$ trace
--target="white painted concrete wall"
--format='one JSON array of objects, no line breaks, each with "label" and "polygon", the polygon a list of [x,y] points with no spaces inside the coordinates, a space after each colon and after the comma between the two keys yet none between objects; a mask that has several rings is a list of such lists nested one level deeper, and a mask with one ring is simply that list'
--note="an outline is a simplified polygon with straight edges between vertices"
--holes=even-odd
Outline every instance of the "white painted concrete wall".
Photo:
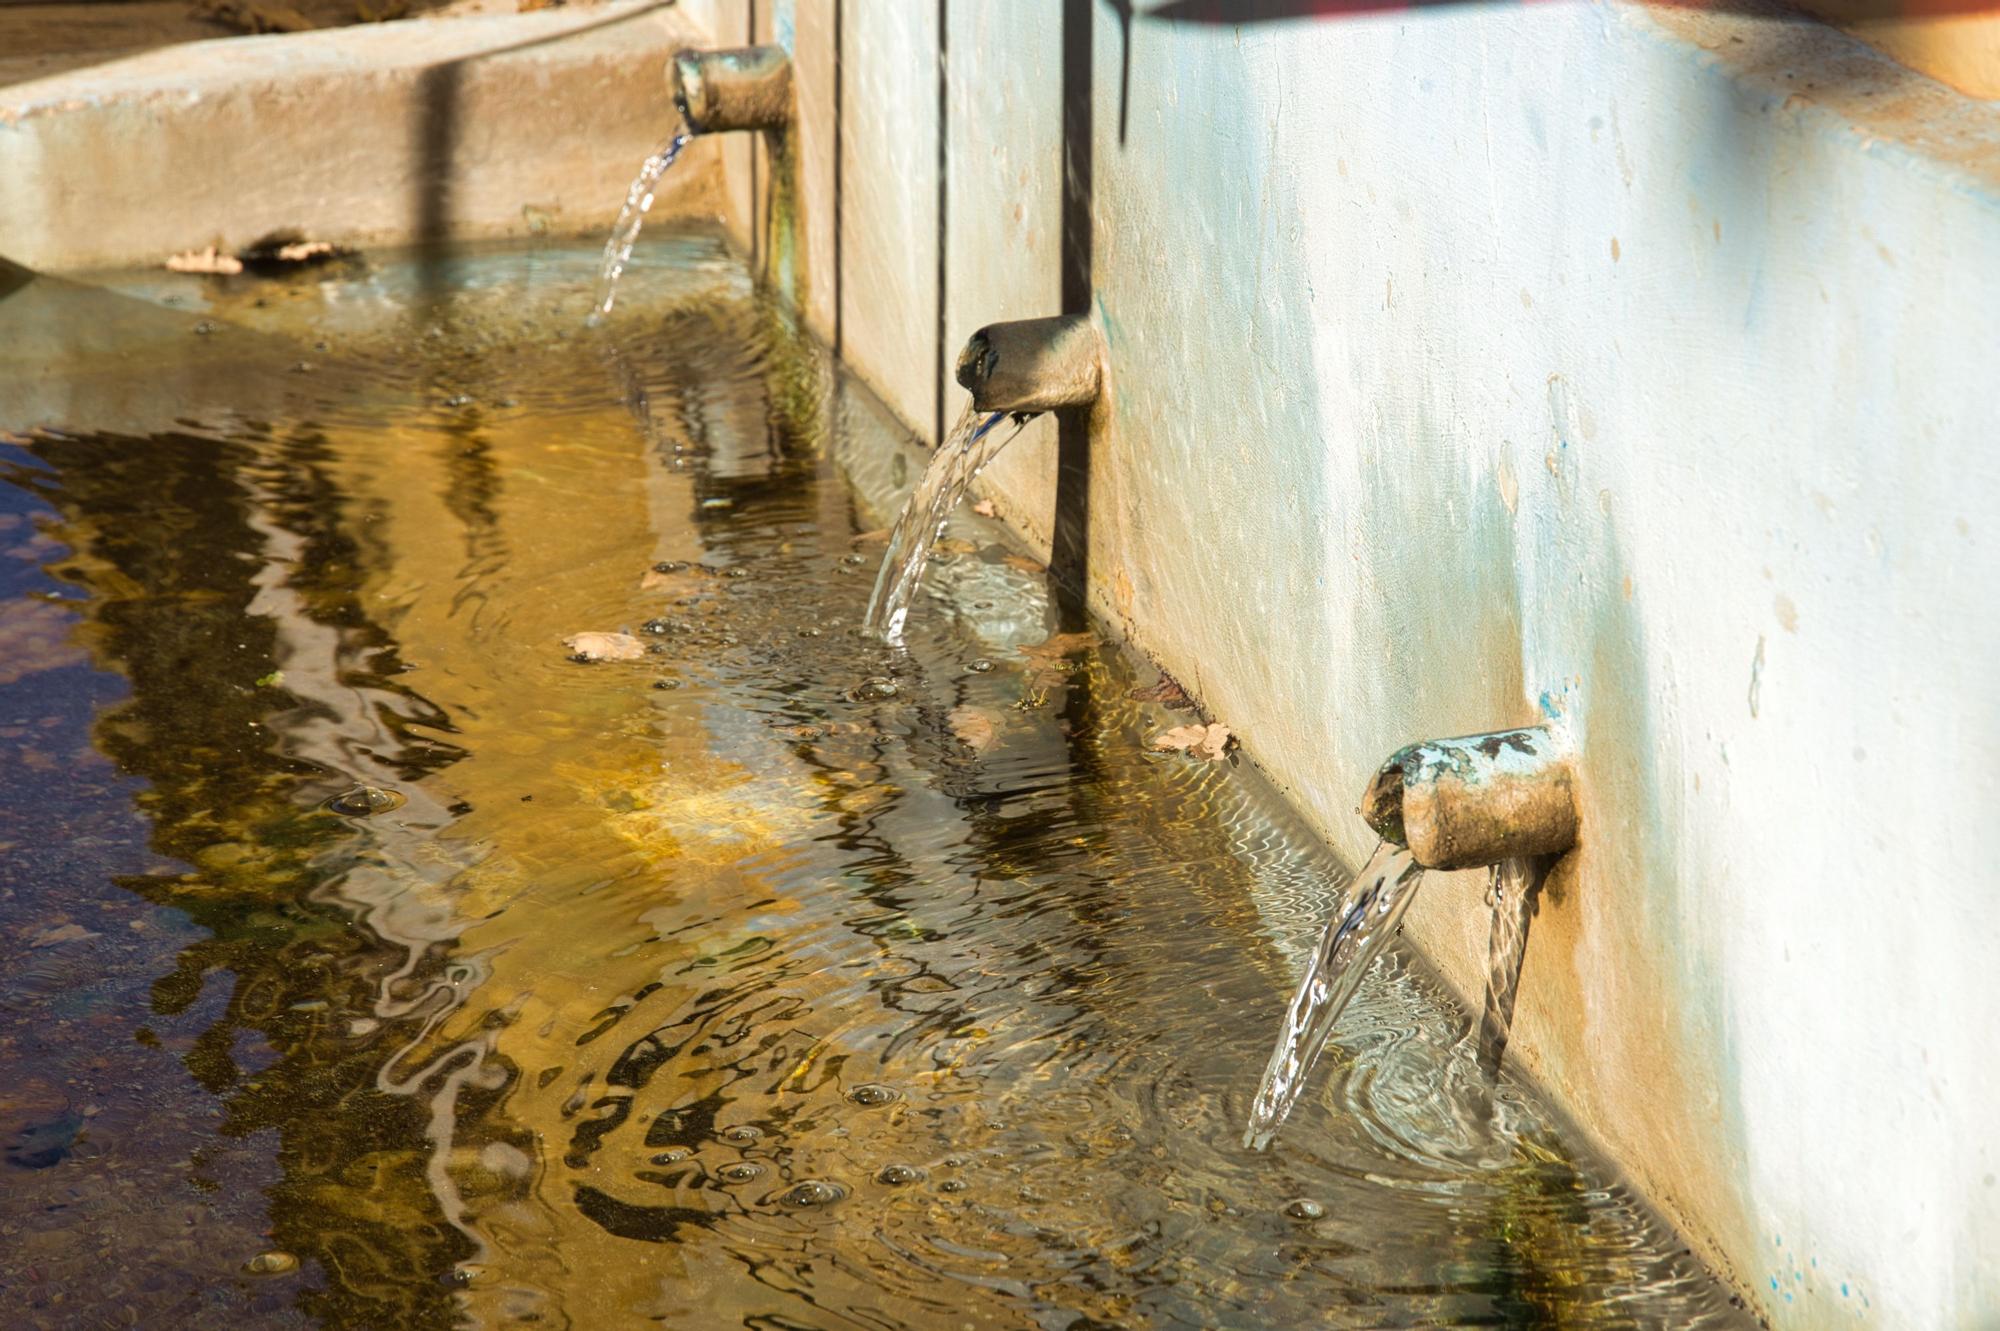
[{"label": "white painted concrete wall", "polygon": [[[1777,1326],[1975,1327],[2000,1322],[2000,878],[1983,836],[2000,802],[2000,393],[2000,108],[1963,99],[1822,28],[1768,17],[1677,15],[1567,0],[1525,8],[1476,5],[1235,27],[1174,23],[1093,7],[1094,296],[1108,333],[1114,401],[1093,442],[1092,589],[1102,609],[1198,694],[1334,842],[1355,857],[1368,848],[1353,806],[1375,763],[1405,741],[1556,717],[1581,744],[1586,844],[1558,871],[1531,940],[1514,1051]],[[830,89],[837,26],[845,93],[837,136],[814,128],[799,218],[815,257],[834,252],[831,150],[844,154],[838,277],[816,260],[807,310],[829,337],[837,285],[845,354],[920,433],[935,428],[940,300],[948,355],[981,322],[1055,311],[1060,197],[1061,0],[845,0],[764,0],[758,22],[790,38],[807,84]],[[1475,876],[1433,884],[1410,927],[1442,970],[1476,993],[1486,928]],[[1040,431],[990,473],[1003,513],[1045,541],[1053,492],[1052,432]],[[946,39],[944,226],[938,226],[939,33]],[[703,0],[727,33],[748,19],[740,0]]]}]

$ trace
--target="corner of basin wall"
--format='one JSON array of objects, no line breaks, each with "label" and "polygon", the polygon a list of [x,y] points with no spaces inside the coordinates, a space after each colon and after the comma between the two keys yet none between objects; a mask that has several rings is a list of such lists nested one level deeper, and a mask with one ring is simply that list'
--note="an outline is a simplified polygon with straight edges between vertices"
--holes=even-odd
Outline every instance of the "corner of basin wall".
[{"label": "corner of basin wall", "polygon": [[[155,264],[171,253],[212,244],[229,251],[282,228],[352,245],[406,244],[423,238],[589,235],[610,224],[635,167],[672,124],[657,95],[657,70],[692,29],[676,11],[627,3],[596,11],[553,11],[472,19],[425,18],[283,35],[226,37],[177,45],[1,89],[0,228],[12,257],[50,272]],[[711,153],[697,153],[665,188],[654,215],[714,216],[719,212]]]}]

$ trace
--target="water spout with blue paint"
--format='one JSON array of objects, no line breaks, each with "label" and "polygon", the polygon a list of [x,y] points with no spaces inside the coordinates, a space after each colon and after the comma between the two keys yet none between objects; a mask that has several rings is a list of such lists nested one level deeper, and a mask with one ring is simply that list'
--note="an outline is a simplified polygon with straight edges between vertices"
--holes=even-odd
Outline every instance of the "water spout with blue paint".
[{"label": "water spout with blue paint", "polygon": [[1493,868],[1488,898],[1495,914],[1489,942],[1488,987],[1479,1033],[1479,1061],[1490,1077],[1496,1075],[1508,1033],[1528,929],[1539,886],[1553,860],[1574,846],[1578,829],[1571,754],[1552,729],[1537,727],[1417,743],[1400,750],[1378,769],[1362,799],[1362,814],[1381,839],[1366,865],[1355,875],[1309,960],[1288,1007],[1250,1114],[1244,1144],[1260,1151],[1269,1145],[1299,1098],[1342,1012],[1412,904],[1426,869]]}]

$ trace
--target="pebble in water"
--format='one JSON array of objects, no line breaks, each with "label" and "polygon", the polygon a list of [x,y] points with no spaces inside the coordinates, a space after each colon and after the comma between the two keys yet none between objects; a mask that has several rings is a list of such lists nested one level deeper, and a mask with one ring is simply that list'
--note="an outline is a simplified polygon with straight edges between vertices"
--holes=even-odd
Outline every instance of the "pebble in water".
[{"label": "pebble in water", "polygon": [[844,1198],[848,1191],[839,1184],[816,1180],[806,1180],[798,1183],[781,1195],[779,1200],[787,1206],[806,1208],[830,1205]]},{"label": "pebble in water", "polygon": [[654,572],[662,574],[672,574],[686,571],[689,567],[688,561],[674,560],[658,562],[652,566]]},{"label": "pebble in water", "polygon": [[970,662],[967,667],[968,671],[981,674],[991,672],[995,667],[991,660],[984,658],[979,658]]},{"label": "pebble in water", "polygon": [[281,1250],[270,1250],[256,1255],[244,1263],[243,1271],[256,1275],[277,1275],[295,1271],[299,1265],[298,1258],[292,1254]]},{"label": "pebble in water", "polygon": [[865,1106],[875,1106],[889,1103],[901,1098],[900,1092],[891,1087],[876,1083],[864,1083],[849,1091],[845,1098],[855,1104]]},{"label": "pebble in water", "polygon": [[890,1164],[882,1168],[875,1177],[878,1182],[891,1186],[901,1186],[920,1181],[926,1177],[925,1172],[917,1167],[901,1164]]},{"label": "pebble in water", "polygon": [[895,698],[900,690],[894,681],[880,677],[872,677],[864,680],[849,693],[850,700],[860,702],[879,701]]},{"label": "pebble in water", "polygon": [[1326,1213],[1325,1207],[1320,1203],[1311,1199],[1301,1198],[1289,1202],[1284,1208],[1284,1214],[1291,1219],[1303,1221],[1314,1221],[1323,1218]]},{"label": "pebble in water", "polygon": [[657,690],[668,691],[679,689],[683,683],[678,679],[664,678],[654,681],[652,687]]},{"label": "pebble in water", "polygon": [[392,790],[361,785],[333,797],[326,802],[325,807],[337,813],[354,817],[366,817],[395,810],[406,804],[406,797]]}]

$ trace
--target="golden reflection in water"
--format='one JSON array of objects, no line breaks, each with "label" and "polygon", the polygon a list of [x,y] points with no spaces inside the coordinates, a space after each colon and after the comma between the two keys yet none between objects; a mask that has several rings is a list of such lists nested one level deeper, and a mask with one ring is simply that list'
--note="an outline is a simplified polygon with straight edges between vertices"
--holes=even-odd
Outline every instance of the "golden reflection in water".
[{"label": "golden reflection in water", "polygon": [[[62,516],[66,577],[89,593],[76,639],[132,689],[96,721],[97,745],[140,780],[155,851],[188,867],[128,882],[205,930],[158,975],[150,1021],[165,1026],[221,975],[227,1008],[172,1048],[239,1135],[274,1134],[281,1176],[264,1187],[270,1241],[302,1259],[297,1274],[244,1284],[238,1255],[177,1254],[167,1266],[218,1305],[287,1325],[1060,1326],[1382,1324],[1621,1325],[1632,1310],[1684,1326],[1722,1317],[1714,1287],[1619,1189],[1578,1170],[1520,1088],[1470,1085],[1452,1009],[1407,958],[1355,1002],[1320,1101],[1301,1105],[1292,1138],[1267,1157],[1234,1146],[1296,954],[1339,870],[1235,773],[1146,751],[1164,713],[1132,703],[1120,658],[1082,645],[1058,669],[977,637],[979,606],[924,605],[907,655],[853,637],[874,570],[851,561],[864,520],[829,459],[852,431],[892,432],[703,241],[648,307],[643,274],[609,337],[568,337],[588,300],[592,256],[510,258],[423,284],[386,265],[331,284],[367,299],[221,288],[213,308],[266,340],[234,405],[227,357],[177,365],[152,391],[104,399],[91,436],[38,435],[31,486]],[[561,641],[582,630],[631,632],[661,650],[637,662],[572,663]],[[402,808],[352,820],[320,806],[355,783],[397,790]],[[999,742],[974,755],[946,722],[957,706],[992,717]],[[975,575],[1008,552],[973,541],[953,557]],[[339,343],[312,372],[292,358],[327,335]],[[75,384],[37,399],[67,412],[90,399]],[[894,698],[855,701],[862,678],[892,678]],[[1297,1197],[1319,1198],[1321,1220],[1287,1215]],[[195,1130],[159,1124],[165,1156]]]}]

